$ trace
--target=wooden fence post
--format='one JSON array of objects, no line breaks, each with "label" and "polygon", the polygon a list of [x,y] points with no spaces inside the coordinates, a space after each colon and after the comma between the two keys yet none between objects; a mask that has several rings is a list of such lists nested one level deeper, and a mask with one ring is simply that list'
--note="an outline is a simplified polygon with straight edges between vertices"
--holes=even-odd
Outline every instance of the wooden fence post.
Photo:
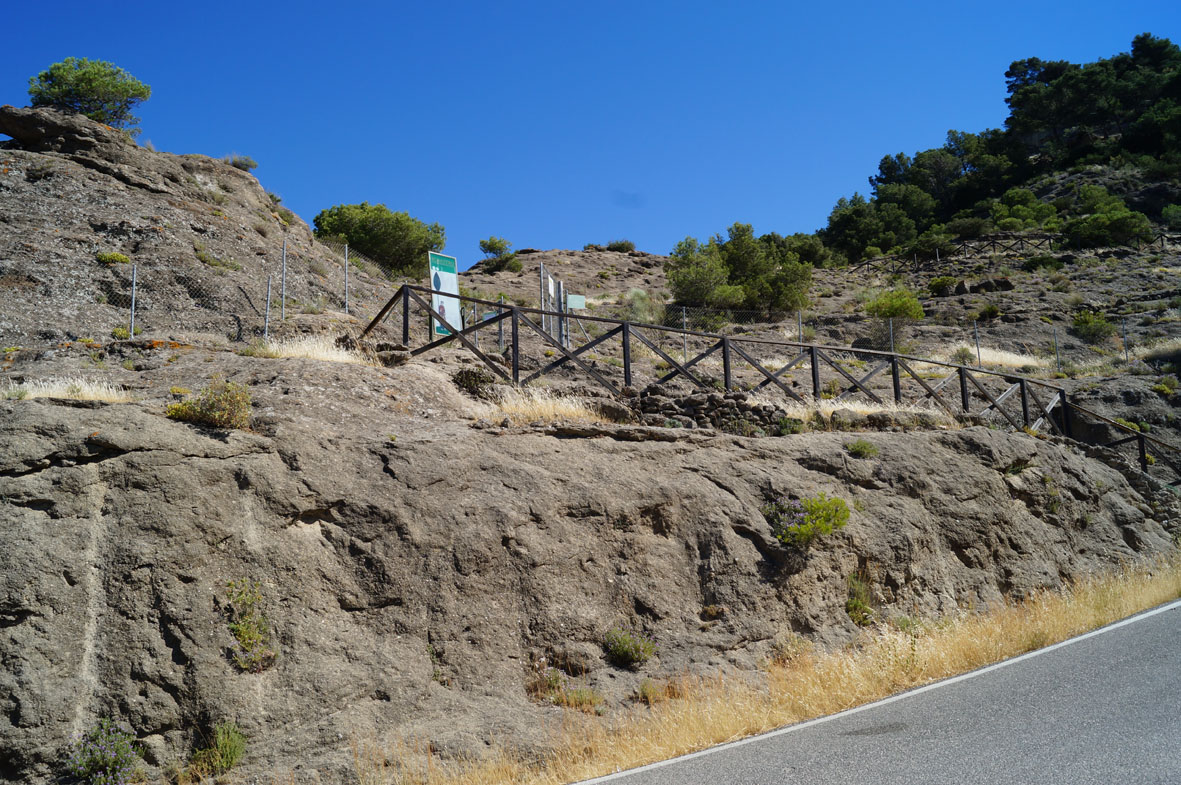
[{"label": "wooden fence post", "polygon": [[897,355],[892,355],[890,360],[891,366],[892,383],[894,399],[896,404],[901,403],[902,397],[901,395],[900,374]]},{"label": "wooden fence post", "polygon": [[1020,391],[1022,411],[1023,423],[1027,428],[1030,424],[1029,400],[1027,382],[1023,377],[1019,382],[1020,384]]},{"label": "wooden fence post", "polygon": [[970,399],[967,381],[967,370],[961,366],[958,371],[959,375],[961,398],[962,406],[964,413],[970,413]]},{"label": "wooden fence post", "polygon": [[818,349],[814,345],[809,348],[813,391],[814,400],[819,401],[821,392],[819,366]]},{"label": "wooden fence post", "polygon": [[729,337],[722,337],[723,368],[723,378],[724,388],[728,391],[732,389],[731,361],[730,346],[730,341]]},{"label": "wooden fence post", "polygon": [[410,292],[404,285],[402,288],[402,345],[408,349],[410,345],[410,339],[409,335],[410,327]]},{"label": "wooden fence post", "polygon": [[519,384],[520,380],[519,328],[519,308],[515,305],[511,309],[511,343],[512,365],[512,373],[514,384]]},{"label": "wooden fence post", "polygon": [[632,382],[631,356],[630,349],[630,322],[624,321],[622,324],[622,347],[623,357],[624,379],[625,386],[631,386]]}]

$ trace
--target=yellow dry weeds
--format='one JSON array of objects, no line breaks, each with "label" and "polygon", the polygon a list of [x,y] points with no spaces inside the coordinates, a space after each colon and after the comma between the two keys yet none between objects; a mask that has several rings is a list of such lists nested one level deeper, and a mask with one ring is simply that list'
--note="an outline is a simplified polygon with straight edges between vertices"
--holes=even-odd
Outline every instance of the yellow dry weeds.
[{"label": "yellow dry weeds", "polygon": [[124,402],[132,400],[131,396],[123,389],[104,381],[89,380],[82,378],[51,378],[43,380],[32,381],[17,385],[10,385],[0,397],[7,399],[57,398],[114,402]]}]

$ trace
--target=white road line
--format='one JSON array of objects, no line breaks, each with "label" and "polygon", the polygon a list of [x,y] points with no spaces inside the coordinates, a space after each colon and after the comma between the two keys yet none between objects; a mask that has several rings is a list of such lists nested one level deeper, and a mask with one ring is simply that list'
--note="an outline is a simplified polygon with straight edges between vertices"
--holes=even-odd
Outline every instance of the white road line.
[{"label": "white road line", "polygon": [[1181,599],[1169,603],[1067,640],[965,673],[834,714],[817,718],[732,742],[725,743],[692,753],[579,782],[574,785],[590,785],[607,782],[640,773],[786,734],[879,707],[936,689],[952,685],[1024,661],[1120,628],[1167,611],[1181,607]]}]

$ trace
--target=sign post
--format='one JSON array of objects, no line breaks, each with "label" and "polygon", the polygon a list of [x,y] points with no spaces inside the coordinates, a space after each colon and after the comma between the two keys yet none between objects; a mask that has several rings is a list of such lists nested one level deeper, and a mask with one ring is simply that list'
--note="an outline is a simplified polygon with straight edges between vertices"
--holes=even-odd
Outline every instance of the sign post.
[{"label": "sign post", "polygon": [[[453,257],[433,252],[428,253],[430,284],[433,291],[431,298],[432,308],[450,323],[463,329],[463,317],[461,305],[458,295],[457,260]],[[450,335],[450,331],[432,317],[432,334],[440,336]]]}]

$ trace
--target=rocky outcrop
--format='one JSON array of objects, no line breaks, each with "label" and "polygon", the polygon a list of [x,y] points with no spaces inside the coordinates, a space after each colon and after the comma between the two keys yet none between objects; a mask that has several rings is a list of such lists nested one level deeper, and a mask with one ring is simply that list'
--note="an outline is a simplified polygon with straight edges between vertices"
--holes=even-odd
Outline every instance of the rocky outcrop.
[{"label": "rocky outcrop", "polygon": [[[340,371],[312,361],[262,361],[229,356],[218,363],[231,379],[249,386],[255,398],[254,432],[223,432],[166,420],[156,392],[128,405],[35,400],[0,402],[0,778],[46,784],[58,773],[68,738],[102,716],[125,721],[142,742],[152,767],[183,760],[214,723],[233,719],[251,739],[244,777],[291,769],[332,782],[350,781],[348,745],[354,738],[419,738],[443,755],[482,753],[489,738],[526,748],[543,746],[563,709],[530,700],[525,685],[540,658],[569,666],[569,678],[603,693],[609,717],[646,676],[758,666],[778,635],[796,631],[826,642],[844,641],[857,629],[844,611],[847,575],[856,570],[869,577],[880,616],[937,614],[983,606],[1168,547],[1178,504],[1169,494],[1134,490],[1120,473],[1064,444],[980,428],[935,433],[873,434],[877,458],[851,458],[837,432],[770,439],[622,426],[621,438],[602,438],[614,427],[468,428],[469,406],[439,372],[420,365]],[[853,511],[849,526],[804,554],[779,545],[759,509],[773,496],[821,493],[844,497]],[[272,666],[253,673],[236,665],[227,583],[256,580],[277,656]],[[602,652],[603,635],[616,627],[638,630],[659,642],[659,656],[638,673],[612,667]],[[143,376],[209,372],[196,350]],[[641,437],[641,431],[679,434],[668,442]]]}]

